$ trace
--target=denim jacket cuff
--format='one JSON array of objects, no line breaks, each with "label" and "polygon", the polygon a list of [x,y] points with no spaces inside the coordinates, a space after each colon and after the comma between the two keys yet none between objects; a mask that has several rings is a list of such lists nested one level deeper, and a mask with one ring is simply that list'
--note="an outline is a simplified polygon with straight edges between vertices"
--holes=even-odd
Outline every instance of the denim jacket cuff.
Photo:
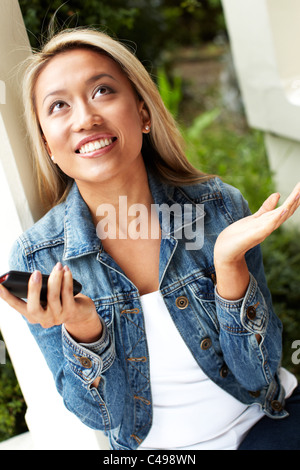
[{"label": "denim jacket cuff", "polygon": [[102,325],[102,333],[100,339],[95,342],[91,343],[79,343],[80,345],[89,350],[100,356],[101,355],[103,351],[105,351],[109,344],[109,338],[108,329],[104,321],[100,316],[100,320]]},{"label": "denim jacket cuff", "polygon": [[102,321],[103,327],[103,332],[101,338],[96,342],[87,344],[83,343],[77,343],[69,334],[64,325],[62,325],[62,339],[64,355],[68,361],[70,368],[76,376],[80,378],[86,385],[90,385],[98,377],[110,367],[113,362],[115,355],[114,349],[110,344],[108,329],[104,321]]},{"label": "denim jacket cuff", "polygon": [[268,309],[264,298],[259,288],[256,280],[250,272],[250,281],[245,295],[243,298],[233,301],[227,300],[219,296],[216,285],[215,294],[219,321],[222,328],[233,334],[246,334],[251,333],[264,335],[266,331],[268,323]]}]

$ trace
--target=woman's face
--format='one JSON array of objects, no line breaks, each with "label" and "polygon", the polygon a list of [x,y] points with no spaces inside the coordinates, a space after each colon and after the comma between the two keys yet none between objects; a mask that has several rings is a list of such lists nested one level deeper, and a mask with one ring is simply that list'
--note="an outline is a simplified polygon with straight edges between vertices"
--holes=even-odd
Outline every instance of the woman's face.
[{"label": "woman's face", "polygon": [[87,49],[77,49],[56,55],[42,71],[36,83],[35,92],[37,112],[48,152],[63,172],[80,183],[99,183],[134,170],[134,166],[141,160],[142,135],[145,124],[149,122],[149,117],[143,102],[138,99],[129,81],[115,62],[108,57]]}]

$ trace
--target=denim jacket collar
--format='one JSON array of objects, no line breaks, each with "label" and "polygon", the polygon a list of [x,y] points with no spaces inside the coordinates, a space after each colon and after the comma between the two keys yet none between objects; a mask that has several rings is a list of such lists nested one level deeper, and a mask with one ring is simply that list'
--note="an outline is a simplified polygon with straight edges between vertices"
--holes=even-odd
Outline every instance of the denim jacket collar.
[{"label": "denim jacket collar", "polygon": [[67,197],[65,208],[64,226],[65,230],[65,243],[63,259],[66,260],[82,256],[91,253],[99,251],[101,244],[96,232],[89,209],[82,197],[75,181]]},{"label": "denim jacket collar", "polygon": [[[175,235],[177,231],[181,230],[184,226],[192,224],[195,220],[204,217],[204,212],[201,206],[187,196],[185,192],[174,186],[163,184],[148,170],[148,180],[150,189],[159,217],[163,238],[169,238]],[[101,241],[98,236],[88,207],[83,199],[75,181],[66,199],[64,224],[65,228],[65,246],[63,259],[66,260],[78,257],[101,250],[102,246]],[[176,205],[180,210],[176,211]],[[180,209],[184,206],[184,212]],[[171,211],[173,205],[174,212]],[[171,218],[168,216],[171,212]]]},{"label": "denim jacket collar", "polygon": [[[196,203],[193,199],[189,198],[183,190],[174,186],[163,184],[148,170],[148,178],[150,190],[156,206],[159,217],[163,237],[168,239],[168,236],[176,236],[176,232],[180,231],[185,226],[190,225],[198,219],[203,218],[205,214],[202,205]],[[172,219],[169,218],[170,213],[172,213]]]}]

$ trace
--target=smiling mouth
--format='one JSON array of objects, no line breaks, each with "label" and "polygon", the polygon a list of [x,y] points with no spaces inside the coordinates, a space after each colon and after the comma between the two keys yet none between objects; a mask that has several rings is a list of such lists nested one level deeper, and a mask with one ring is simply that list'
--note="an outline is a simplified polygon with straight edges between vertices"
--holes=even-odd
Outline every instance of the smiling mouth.
[{"label": "smiling mouth", "polygon": [[103,148],[107,147],[116,141],[118,139],[115,137],[111,138],[105,138],[96,140],[83,145],[78,149],[74,153],[81,154],[85,154],[90,153]]}]

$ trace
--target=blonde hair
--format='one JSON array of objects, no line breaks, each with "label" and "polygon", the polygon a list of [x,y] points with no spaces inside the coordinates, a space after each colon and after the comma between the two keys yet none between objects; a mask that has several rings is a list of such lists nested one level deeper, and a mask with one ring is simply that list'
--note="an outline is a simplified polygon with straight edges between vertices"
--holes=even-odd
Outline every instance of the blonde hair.
[{"label": "blonde hair", "polygon": [[41,198],[47,209],[52,207],[65,199],[72,184],[73,180],[66,175],[55,165],[51,161],[46,149],[37,115],[35,103],[35,86],[40,73],[53,57],[60,53],[77,48],[88,48],[110,57],[118,64],[131,83],[139,97],[145,104],[150,116],[151,124],[151,133],[144,135],[142,154],[146,164],[160,176],[161,180],[170,184],[180,186],[206,180],[210,177],[202,173],[193,167],[185,156],[183,139],[172,116],[166,108],[155,84],[142,64],[129,49],[119,42],[106,34],[89,28],[76,28],[62,31],[51,38],[39,52],[34,52],[26,62],[23,85],[23,97],[25,112],[25,118],[29,135],[31,141],[37,176],[37,182]]}]

